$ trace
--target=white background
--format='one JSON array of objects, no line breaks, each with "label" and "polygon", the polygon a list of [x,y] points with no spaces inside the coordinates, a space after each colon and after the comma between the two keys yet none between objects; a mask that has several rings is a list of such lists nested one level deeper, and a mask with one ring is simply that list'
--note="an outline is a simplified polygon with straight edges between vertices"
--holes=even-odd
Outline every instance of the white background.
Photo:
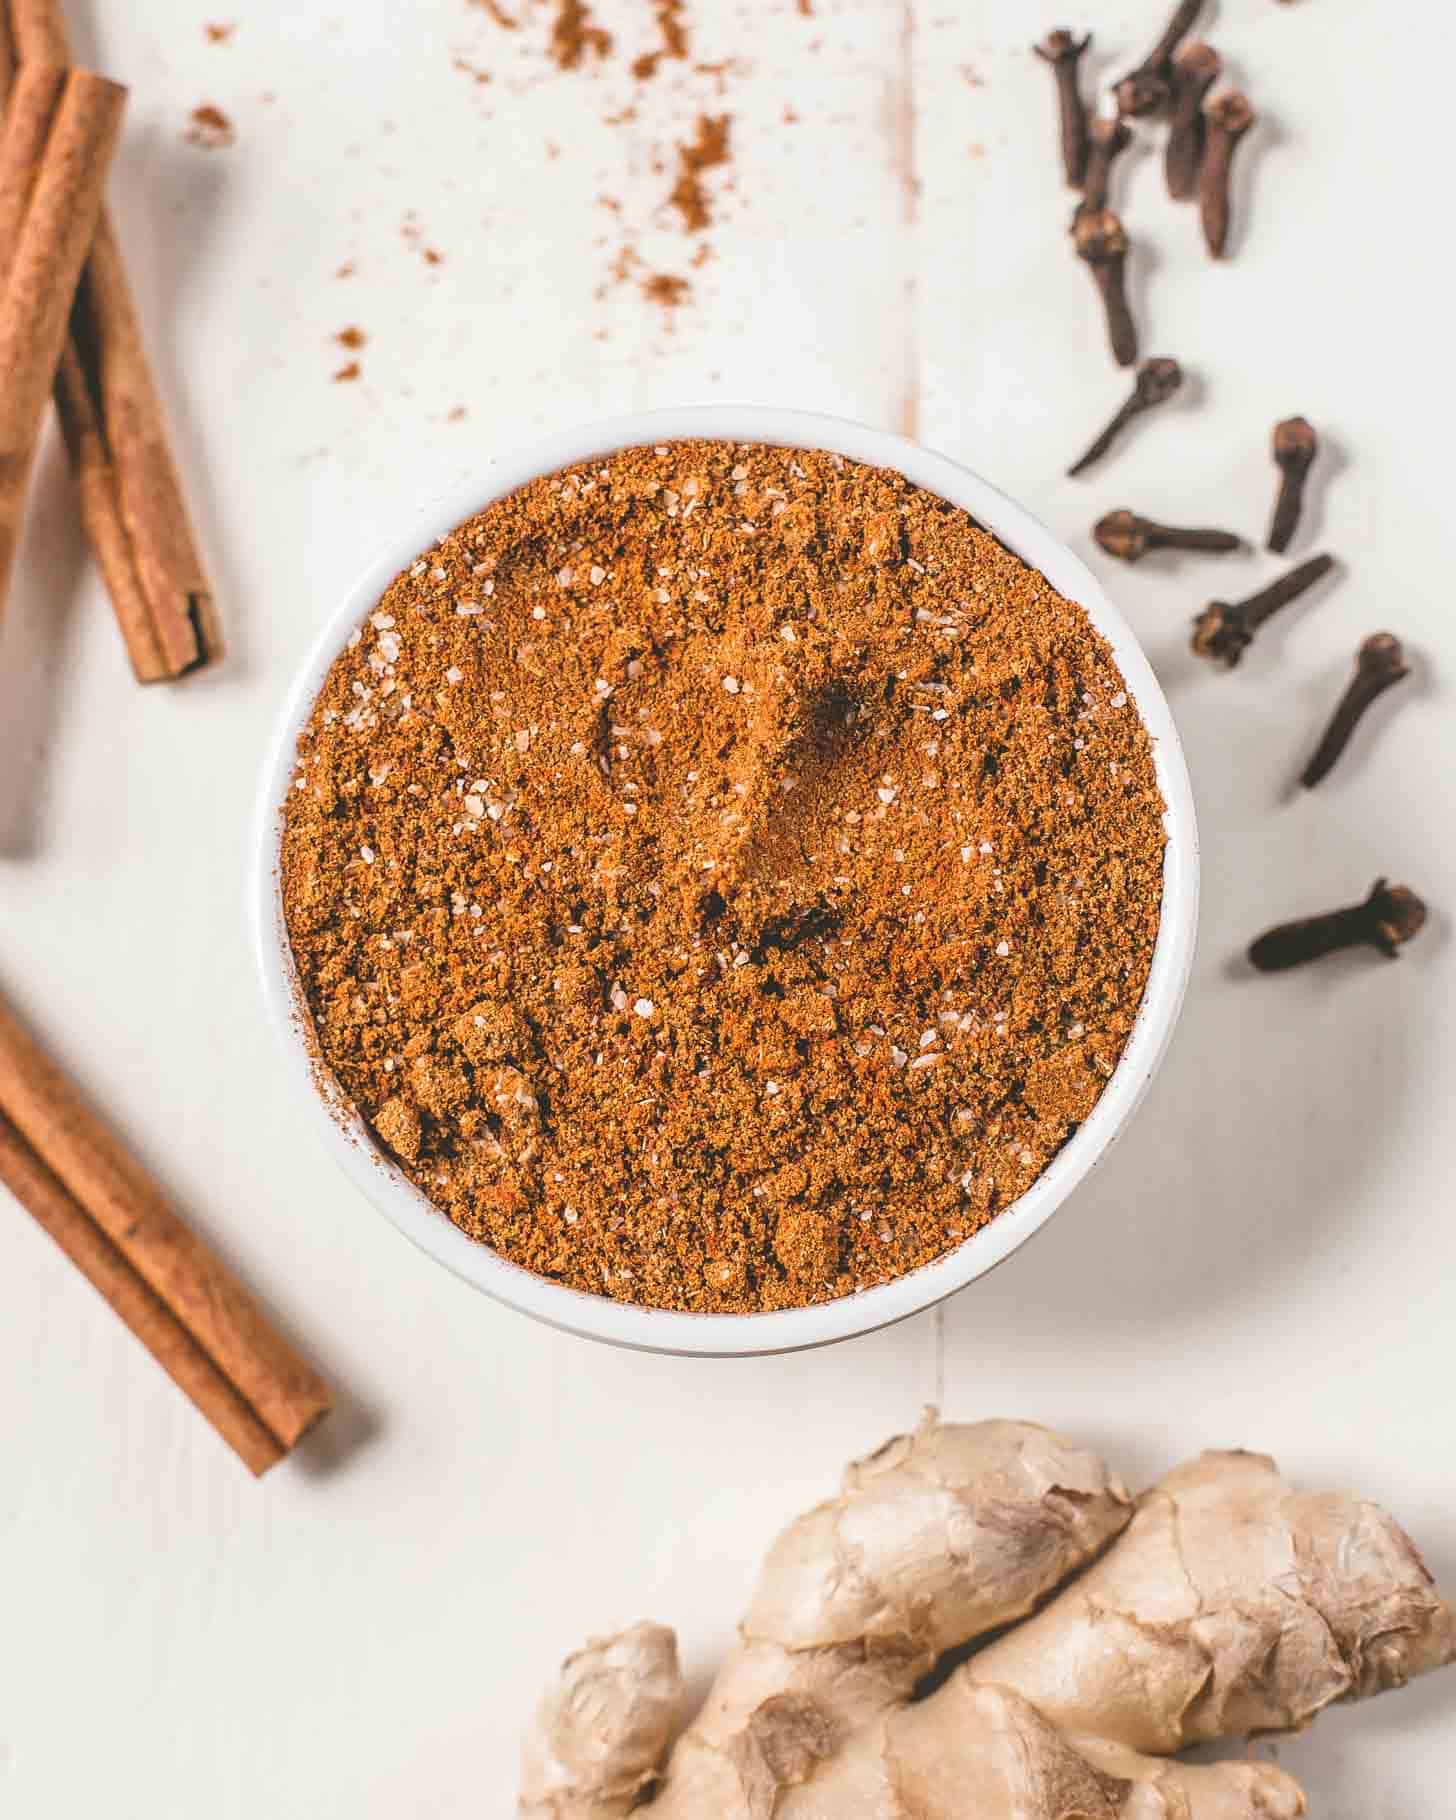
[{"label": "white background", "polygon": [[[465,0],[272,7],[141,0],[73,21],[82,50],[134,90],[113,193],[233,643],[225,668],[172,689],[137,690],[79,542],[64,464],[48,446],[0,648],[0,981],[335,1380],[343,1406],[299,1455],[256,1485],[18,1208],[0,1206],[0,1812],[27,1820],[105,1812],[114,1820],[362,1820],[507,1814],[519,1727],[554,1661],[586,1633],[650,1614],[677,1623],[694,1673],[722,1646],[770,1533],[930,1399],[954,1417],[1030,1416],[1100,1447],[1136,1483],[1207,1444],[1267,1448],[1303,1483],[1355,1487],[1388,1502],[1456,1586],[1452,966],[1452,598],[1448,60],[1420,50],[1415,14],[1353,0],[1221,0],[1207,28],[1262,115],[1240,158],[1234,259],[1213,269],[1146,149],[1118,173],[1147,351],[1177,354],[1197,379],[1094,477],[1058,475],[1124,392],[1063,231],[1070,208],[1053,156],[1051,81],[1026,46],[1061,16],[1041,0],[814,0],[814,7],[688,0],[694,55],[726,75],[668,63],[626,122],[628,55],[653,41],[645,0],[601,0],[626,49],[602,69],[561,74],[544,58],[545,8],[510,35]],[[1268,556],[1099,569],[1148,645],[1186,739],[1205,838],[1205,920],[1189,1003],[1165,1069],[1114,1158],[1036,1243],[940,1313],[816,1356],[734,1363],[670,1361],[594,1349],[497,1309],[409,1248],[334,1171],[283,1085],[246,953],[243,884],[249,801],[269,722],[310,638],[374,542],[492,451],[594,415],[706,397],[767,398],[911,429],[1015,493],[1077,545],[1110,506],[1261,533],[1272,497],[1269,426],[1302,411],[1325,438],[1311,522],[1295,554],[1328,544],[1342,576],[1271,629],[1236,675],[1213,674],[1186,651],[1188,616],[1213,593],[1236,599],[1277,568]],[[1448,1673],[1279,1747],[1327,1820],[1401,1820],[1447,1812],[1456,1679]],[[1357,897],[1385,870],[1430,898],[1433,923],[1398,966],[1367,957],[1261,981],[1232,964],[1269,921]],[[1364,634],[1388,625],[1415,647],[1419,667],[1313,799],[1287,790]],[[672,149],[703,109],[732,111],[735,151],[702,266],[664,208]],[[1094,70],[1139,56],[1162,22],[1162,0],[1098,0]],[[671,319],[608,271],[629,238],[650,269],[689,273],[695,297]],[[187,114],[211,101],[237,123],[230,150],[184,144]],[[333,384],[347,324],[367,330],[359,383]],[[204,20],[238,20],[229,43],[206,43]]]}]

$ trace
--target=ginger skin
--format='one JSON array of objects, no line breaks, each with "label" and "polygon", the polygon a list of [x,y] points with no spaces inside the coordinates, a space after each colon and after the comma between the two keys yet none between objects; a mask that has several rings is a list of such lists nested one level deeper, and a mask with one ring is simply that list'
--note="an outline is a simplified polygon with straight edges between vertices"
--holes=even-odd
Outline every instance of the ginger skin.
[{"label": "ginger skin", "polygon": [[[1031,1424],[942,1425],[933,1417],[848,1469],[842,1494],[798,1519],[773,1545],[733,1649],[699,1713],[669,1752],[662,1673],[634,1677],[629,1640],[652,1634],[659,1667],[672,1635],[644,1625],[570,1659],[528,1745],[523,1814],[537,1820],[619,1820],[651,1792],[651,1820],[1295,1820],[1306,1809],[1298,1784],[1268,1763],[1182,1764],[1171,1755],[1187,1745],[1301,1727],[1333,1700],[1365,1697],[1456,1658],[1456,1622],[1407,1537],[1378,1507],[1347,1496],[1294,1493],[1264,1455],[1211,1452],[1178,1468],[1131,1506],[1119,1482],[1096,1457]],[[570,1802],[542,1805],[540,1764],[569,1765]],[[608,1697],[580,1698],[605,1677]]]}]

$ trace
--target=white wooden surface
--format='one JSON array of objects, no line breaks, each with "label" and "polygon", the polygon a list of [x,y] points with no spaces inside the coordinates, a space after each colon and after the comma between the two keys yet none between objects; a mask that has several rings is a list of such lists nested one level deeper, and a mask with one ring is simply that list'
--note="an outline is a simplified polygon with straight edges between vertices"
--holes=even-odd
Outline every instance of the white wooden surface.
[{"label": "white wooden surface", "polygon": [[[85,50],[135,90],[114,192],[234,640],[226,669],[172,691],[137,692],[74,531],[64,468],[49,450],[0,659],[0,979],[337,1380],[344,1407],[301,1456],[254,1485],[18,1209],[0,1208],[0,1813],[157,1820],[505,1815],[518,1728],[551,1664],[584,1633],[647,1614],[677,1622],[695,1672],[722,1646],[767,1536],[860,1452],[938,1399],[950,1415],[1038,1417],[1102,1447],[1135,1480],[1212,1443],[1265,1447],[1309,1483],[1353,1484],[1389,1502],[1456,1586],[1452,998],[1452,664],[1449,308],[1442,189],[1450,132],[1444,63],[1415,51],[1415,23],[1356,0],[1221,0],[1209,29],[1265,116],[1240,173],[1236,259],[1210,270],[1146,153],[1122,173],[1146,345],[1194,368],[1194,392],[1086,483],[1057,476],[1125,387],[1103,351],[1088,284],[1064,246],[1047,77],[1025,47],[1061,16],[1041,0],[863,0],[689,1],[695,59],[734,64],[725,77],[668,64],[625,124],[626,60],[564,76],[543,59],[544,14],[512,36],[464,0],[273,8],[140,0],[74,21]],[[781,399],[908,428],[968,461],[1076,539],[1111,505],[1261,531],[1272,491],[1265,439],[1276,417],[1304,411],[1325,434],[1313,530],[1347,565],[1342,582],[1269,634],[1238,676],[1197,673],[1184,641],[1193,608],[1259,584],[1272,559],[1107,573],[1169,688],[1189,749],[1205,834],[1205,922],[1193,990],[1169,1064],[1117,1155],[1036,1245],[938,1315],[817,1356],[733,1364],[671,1362],[592,1349],[497,1310],[414,1253],[336,1176],[281,1086],[244,947],[245,824],[260,745],[293,664],[369,543],[490,450],[572,419],[704,396]],[[1449,1811],[1452,1677],[1324,1722],[1282,1750],[1327,1820],[1401,1820]],[[1269,920],[1357,895],[1384,869],[1425,891],[1437,914],[1408,958],[1261,982],[1230,975],[1231,956]],[[691,305],[669,320],[606,275],[630,225],[649,270],[686,270],[659,163],[702,110],[734,113],[735,156]],[[1315,800],[1289,801],[1286,788],[1362,634],[1388,624],[1416,645],[1420,675]],[[1097,70],[1141,52],[1165,9],[1151,0],[1098,0]],[[209,100],[237,122],[236,146],[208,153],[182,142],[187,113]],[[652,42],[644,0],[602,0],[598,13],[634,49]],[[334,385],[335,330],[365,328],[362,381]],[[203,22],[234,19],[231,41],[207,44]]]}]

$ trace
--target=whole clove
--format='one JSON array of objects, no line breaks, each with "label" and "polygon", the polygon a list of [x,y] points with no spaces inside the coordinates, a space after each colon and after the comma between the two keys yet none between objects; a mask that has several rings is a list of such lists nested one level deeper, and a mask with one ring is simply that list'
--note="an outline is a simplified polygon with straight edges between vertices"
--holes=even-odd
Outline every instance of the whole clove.
[{"label": "whole clove", "polygon": [[1274,927],[1251,943],[1247,956],[1254,967],[1265,972],[1289,969],[1345,948],[1369,945],[1390,959],[1397,959],[1402,946],[1420,932],[1427,919],[1427,905],[1408,887],[1389,885],[1385,878],[1379,878],[1363,903]]},{"label": "whole clove", "polygon": [[1088,153],[1087,112],[1079,86],[1079,61],[1091,42],[1091,33],[1085,34],[1080,41],[1067,29],[1052,30],[1040,44],[1033,46],[1034,53],[1051,65],[1056,81],[1058,101],[1060,146],[1066,180],[1071,187],[1081,187],[1085,175]]},{"label": "whole clove", "polygon": [[1240,549],[1241,540],[1236,534],[1214,529],[1171,527],[1144,518],[1128,510],[1118,510],[1107,514],[1098,521],[1093,530],[1094,539],[1107,554],[1129,563],[1136,563],[1147,553],[1160,549],[1173,549],[1225,554]]},{"label": "whole clove", "polygon": [[1199,178],[1199,200],[1204,235],[1210,254],[1217,259],[1224,255],[1228,241],[1230,222],[1230,190],[1233,154],[1239,141],[1255,122],[1256,116],[1246,96],[1236,91],[1227,91],[1210,102],[1205,109],[1206,138]]},{"label": "whole clove", "polygon": [[1276,424],[1272,438],[1273,457],[1281,477],[1266,546],[1277,554],[1285,551],[1295,535],[1301,515],[1306,478],[1318,451],[1318,439],[1312,425],[1302,417],[1293,417]]},{"label": "whole clove", "polygon": [[1198,42],[1184,48],[1173,62],[1174,95],[1171,124],[1165,150],[1165,179],[1169,195],[1177,200],[1190,200],[1197,194],[1206,136],[1206,125],[1203,104],[1208,91],[1221,74],[1222,62],[1218,52],[1209,44]]},{"label": "whole clove", "polygon": [[1334,567],[1334,559],[1326,553],[1305,561],[1250,598],[1238,603],[1212,602],[1195,618],[1192,642],[1194,652],[1228,668],[1236,667],[1261,626],[1279,609],[1297,598]]},{"label": "whole clove", "polygon": [[1129,241],[1121,220],[1110,210],[1104,209],[1079,212],[1073,222],[1072,233],[1077,254],[1088,266],[1103,302],[1110,346],[1117,363],[1126,367],[1137,359],[1137,335],[1126,294],[1125,264]]},{"label": "whole clove", "polygon": [[1176,360],[1165,357],[1154,357],[1145,361],[1139,369],[1131,395],[1084,453],[1068,470],[1069,478],[1078,476],[1107,453],[1129,423],[1141,414],[1173,397],[1182,384],[1182,369]]},{"label": "whole clove", "polygon": [[1120,116],[1099,116],[1090,123],[1088,153],[1082,200],[1078,206],[1077,214],[1101,211],[1107,207],[1112,167],[1118,155],[1133,141],[1133,131]]},{"label": "whole clove", "polygon": [[1401,642],[1393,633],[1379,632],[1366,638],[1358,649],[1355,671],[1301,777],[1301,785],[1312,789],[1330,772],[1344,751],[1357,725],[1368,708],[1381,694],[1410,674]]}]

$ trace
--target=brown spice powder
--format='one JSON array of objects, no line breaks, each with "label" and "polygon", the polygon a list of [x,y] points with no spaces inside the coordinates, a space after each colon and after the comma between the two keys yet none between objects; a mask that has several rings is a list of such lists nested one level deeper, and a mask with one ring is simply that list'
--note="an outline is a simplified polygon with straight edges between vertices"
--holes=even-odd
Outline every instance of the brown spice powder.
[{"label": "brown spice powder", "polygon": [[399,577],[332,667],[303,735],[283,823],[282,878],[288,929],[323,1061],[418,1187],[468,1233],[531,1270],[586,1291],[659,1307],[742,1312],[813,1303],[892,1278],[942,1255],[1028,1188],[1096,1103],[1135,1020],[1158,927],[1164,835],[1150,745],[1107,646],[1080,611],[958,510],[902,478],[823,453],[705,442],[630,449],[532,483],[461,526]]},{"label": "brown spice powder", "polygon": [[203,149],[225,149],[235,143],[236,131],[229,117],[217,106],[206,102],[192,110],[184,137],[187,142]]},{"label": "brown spice powder", "polygon": [[557,10],[550,32],[550,53],[559,67],[566,70],[576,69],[588,53],[600,60],[610,54],[613,42],[610,33],[596,24],[585,0],[557,0]]},{"label": "brown spice powder", "polygon": [[658,304],[668,311],[684,305],[691,295],[690,281],[680,275],[665,273],[652,273],[642,279],[643,294],[651,301]]},{"label": "brown spice powder", "polygon": [[708,226],[712,218],[709,196],[703,181],[704,173],[729,162],[731,115],[699,116],[694,140],[678,146],[678,174],[668,200],[681,214],[684,227],[690,233],[698,232]]},{"label": "brown spice powder", "polygon": [[631,73],[639,80],[649,80],[654,77],[661,62],[665,59],[685,60],[689,54],[689,42],[683,12],[683,0],[655,0],[654,9],[661,40],[659,47],[638,57],[631,66]]}]

